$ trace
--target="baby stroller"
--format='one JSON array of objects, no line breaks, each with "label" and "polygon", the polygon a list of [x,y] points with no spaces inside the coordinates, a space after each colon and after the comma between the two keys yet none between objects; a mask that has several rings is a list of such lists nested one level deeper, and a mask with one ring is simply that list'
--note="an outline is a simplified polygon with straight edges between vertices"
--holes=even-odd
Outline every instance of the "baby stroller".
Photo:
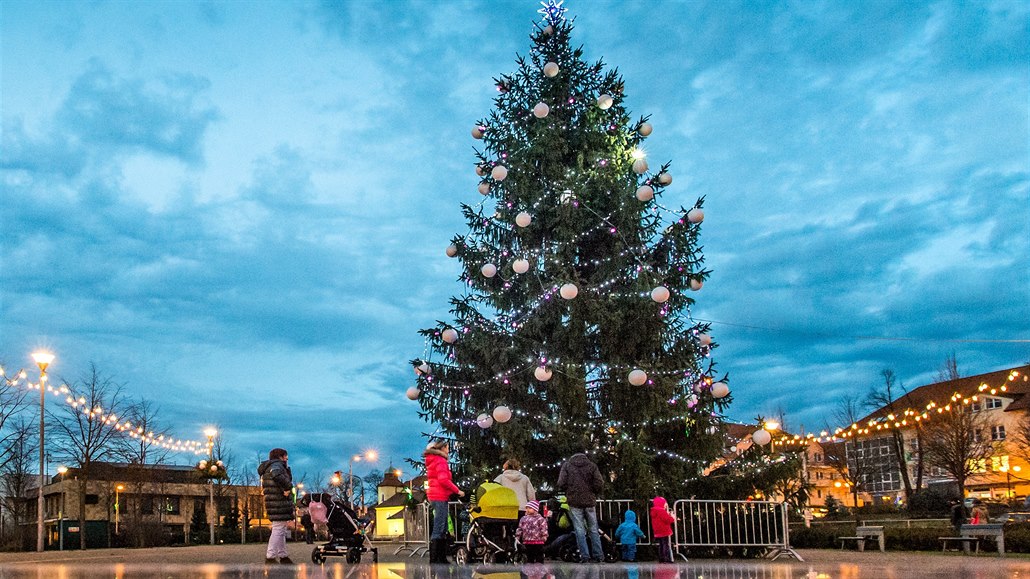
[{"label": "baby stroller", "polygon": [[369,537],[374,527],[374,520],[366,522],[360,519],[353,510],[342,501],[334,498],[328,493],[313,493],[302,498],[301,505],[308,505],[312,502],[319,502],[325,505],[329,540],[326,544],[314,547],[311,557],[313,563],[322,565],[329,556],[344,556],[347,563],[359,563],[362,553],[369,552],[373,553],[373,562],[378,562],[378,549],[372,546]]},{"label": "baby stroller", "polygon": [[514,491],[495,483],[486,482],[477,489],[475,503],[470,505],[469,513],[471,521],[464,543],[460,544],[455,554],[455,562],[463,565],[479,561],[487,563],[519,562],[521,555],[514,535],[518,525],[518,515],[519,505]]},{"label": "baby stroller", "polygon": [[[544,549],[545,556],[551,559],[560,560],[568,562],[578,562],[581,556],[571,520],[568,503],[565,496],[559,495],[548,501],[548,525],[549,537]],[[619,549],[617,544],[604,530],[599,528],[599,533],[605,562],[611,563],[619,560]]]}]

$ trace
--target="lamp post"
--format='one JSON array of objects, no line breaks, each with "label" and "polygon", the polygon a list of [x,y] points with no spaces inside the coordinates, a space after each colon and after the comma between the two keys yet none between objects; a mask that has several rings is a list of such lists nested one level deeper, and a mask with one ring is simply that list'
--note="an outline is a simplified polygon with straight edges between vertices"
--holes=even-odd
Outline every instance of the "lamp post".
[{"label": "lamp post", "polygon": [[[211,545],[215,545],[215,520],[216,518],[214,498],[214,480],[212,477],[209,481],[209,508],[210,512],[208,516],[209,520],[210,540]],[[214,438],[217,434],[217,430],[213,428],[207,428],[204,432],[208,440],[209,465],[214,464],[213,457],[213,452]]]},{"label": "lamp post", "polygon": [[59,465],[57,471],[61,476],[61,501],[59,515],[59,550],[63,551],[63,543],[64,535],[63,537],[65,510],[65,500],[64,477],[68,470],[67,466]]},{"label": "lamp post", "polygon": [[363,461],[361,460],[374,461],[377,459],[378,455],[375,450],[368,450],[362,455],[353,455],[349,463],[349,480],[347,501],[353,509],[354,505],[353,500],[353,484],[354,480],[353,475],[353,463]]},{"label": "lamp post", "polygon": [[40,393],[39,449],[39,483],[37,507],[37,552],[42,552],[44,548],[44,497],[45,469],[44,422],[46,369],[56,356],[44,351],[37,351],[31,355],[40,370],[40,381],[39,385]]},{"label": "lamp post", "polygon": [[120,509],[120,493],[125,487],[121,484],[116,485],[115,515],[115,535],[117,536],[119,533]]}]

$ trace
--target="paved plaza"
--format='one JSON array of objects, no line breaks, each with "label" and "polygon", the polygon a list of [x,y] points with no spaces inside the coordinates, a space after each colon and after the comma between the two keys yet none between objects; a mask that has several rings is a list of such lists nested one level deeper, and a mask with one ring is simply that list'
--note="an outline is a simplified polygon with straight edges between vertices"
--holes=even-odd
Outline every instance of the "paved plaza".
[{"label": "paved plaza", "polygon": [[267,566],[263,564],[264,544],[137,549],[100,549],[83,552],[9,553],[0,554],[0,579],[41,579],[134,578],[157,579],[196,578],[209,579],[266,577],[308,579],[724,579],[892,579],[944,577],[950,579],[1030,578],[1030,557],[1016,554],[1000,559],[996,554],[962,555],[956,553],[800,550],[803,562],[781,559],[777,561],[700,559],[682,563],[659,565],[653,563],[590,565],[559,563],[518,567],[497,565],[429,566],[424,558],[395,555],[396,546],[382,546],[379,564],[372,565],[369,554],[357,565],[346,564],[342,558],[332,558],[321,566],[310,563],[310,546],[290,542],[289,550],[297,566]]}]

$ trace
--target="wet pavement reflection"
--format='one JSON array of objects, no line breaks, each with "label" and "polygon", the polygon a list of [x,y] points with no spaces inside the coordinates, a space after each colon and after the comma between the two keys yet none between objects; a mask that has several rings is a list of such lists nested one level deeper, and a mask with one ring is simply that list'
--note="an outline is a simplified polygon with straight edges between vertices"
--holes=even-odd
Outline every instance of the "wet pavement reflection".
[{"label": "wet pavement reflection", "polygon": [[178,565],[171,561],[167,564],[91,564],[85,563],[0,564],[0,579],[167,579],[190,578],[206,579],[253,578],[286,579],[864,579],[915,579],[945,576],[949,579],[993,579],[1001,577],[1030,578],[1030,561],[997,561],[943,559],[933,564],[902,568],[889,564],[822,563],[818,564],[742,561],[696,561],[674,564],[611,564],[607,565],[533,564],[517,566],[481,565],[477,566],[435,565],[407,562],[370,563],[351,565],[341,562],[334,562],[319,566],[308,564],[289,566],[202,564]]}]

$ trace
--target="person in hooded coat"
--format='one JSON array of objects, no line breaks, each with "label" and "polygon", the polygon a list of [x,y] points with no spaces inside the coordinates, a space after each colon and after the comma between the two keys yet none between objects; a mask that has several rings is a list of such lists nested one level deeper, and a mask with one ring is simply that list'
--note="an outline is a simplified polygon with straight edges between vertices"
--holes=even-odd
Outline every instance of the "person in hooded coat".
[{"label": "person in hooded coat", "polygon": [[271,532],[266,552],[265,564],[292,564],[286,545],[286,535],[289,522],[294,519],[294,502],[292,498],[293,488],[292,473],[288,465],[288,452],[278,447],[269,451],[269,459],[259,465],[257,471],[261,479],[266,514],[271,523]]},{"label": "person in hooded coat", "polygon": [[627,510],[624,515],[624,521],[615,529],[615,539],[621,544],[621,561],[634,562],[636,559],[637,543],[639,539],[645,536],[638,524],[635,512],[631,510]]},{"label": "person in hooded coat", "polygon": [[448,503],[452,495],[464,496],[464,492],[459,489],[454,483],[448,462],[449,452],[449,443],[445,440],[436,440],[429,443],[426,448],[424,456],[428,486],[426,495],[431,507],[432,517],[432,529],[430,540],[429,558],[431,563],[448,563],[447,557],[448,545],[447,533],[448,519]]},{"label": "person in hooded coat", "polygon": [[519,515],[520,520],[525,513],[524,506],[530,501],[536,501],[536,495],[535,489],[528,476],[520,471],[521,465],[520,461],[515,458],[509,458],[503,465],[503,472],[494,479],[494,482],[514,491],[520,506]]},{"label": "person in hooded coat", "polygon": [[[593,561],[598,563],[605,560],[599,532],[596,510],[597,495],[603,490],[603,479],[597,466],[583,451],[571,456],[562,466],[557,484],[557,490],[565,492],[580,553],[581,562]],[[589,531],[590,542],[588,547],[587,535]]]},{"label": "person in hooded coat", "polygon": [[669,512],[668,503],[663,497],[658,496],[653,499],[650,514],[652,529],[652,533],[658,545],[658,562],[673,563],[671,545],[671,538],[676,520],[673,514]]}]

